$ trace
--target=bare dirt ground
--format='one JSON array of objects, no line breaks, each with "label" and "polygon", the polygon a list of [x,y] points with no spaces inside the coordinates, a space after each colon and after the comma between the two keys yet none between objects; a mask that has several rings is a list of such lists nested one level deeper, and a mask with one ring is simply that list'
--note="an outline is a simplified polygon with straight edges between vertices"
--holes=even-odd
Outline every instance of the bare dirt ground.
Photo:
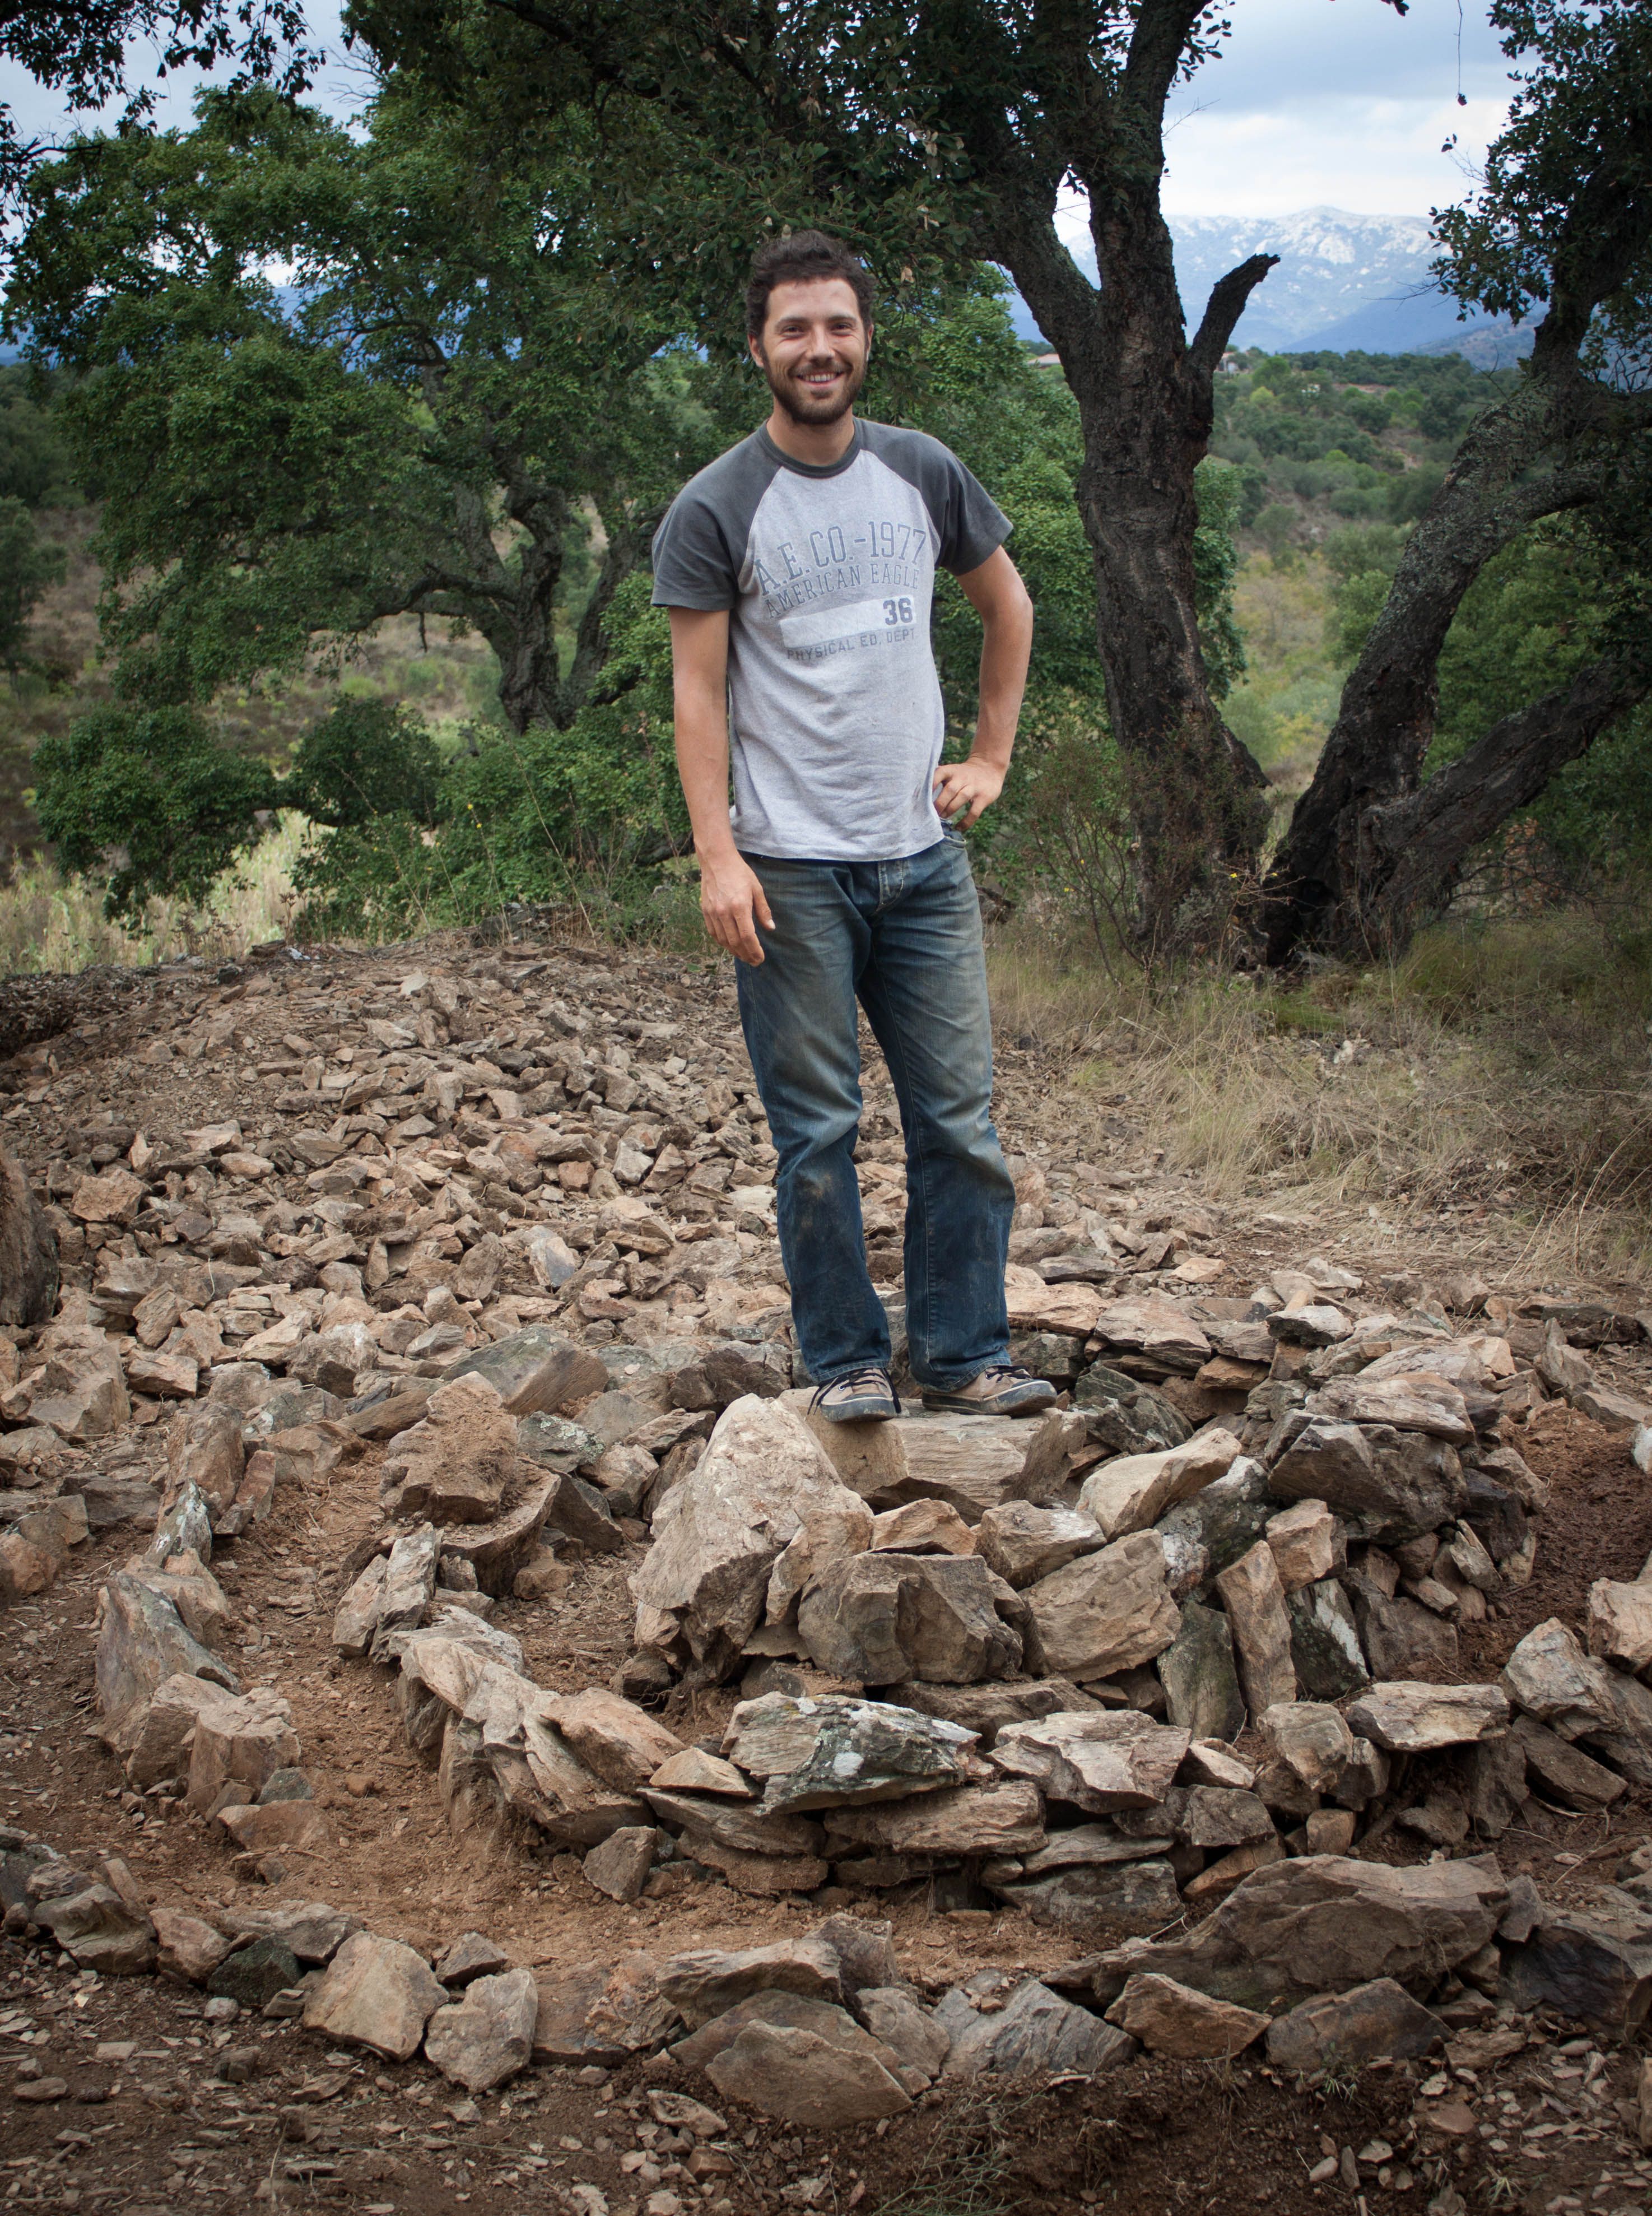
[{"label": "bare dirt ground", "polygon": [[[662,2189],[683,2209],[902,2209],[915,2216],[984,2216],[1007,2208],[1182,2213],[1498,2209],[1609,2216],[1647,2207],[1652,2173],[1631,2122],[1641,2045],[1539,2022],[1514,2053],[1446,2063],[1421,2130],[1419,2087],[1435,2065],[1403,2065],[1305,2090],[1258,2063],[1137,2065],[1126,2078],[926,2095],[909,2115],[828,2139],[734,2116],[732,2172],[701,2182],[667,2166]],[[389,1673],[335,1655],[329,1636],[340,1567],[378,1517],[378,1448],[309,1492],[293,1487],[213,1565],[245,1628],[241,1681],[285,1695],[338,1844],[269,1888],[200,1821],[132,1795],[97,1737],[90,1672],[98,1589],[138,1542],[127,1527],[94,1536],[52,1590],[0,1617],[0,1819],[73,1854],[119,1853],[153,1903],[195,1910],[323,1898],[427,1951],[475,1928],[535,1968],[800,1935],[842,1901],[758,1901],[714,1884],[623,1907],[593,1893],[576,1862],[527,1836],[450,1835],[435,1777],[404,1743]],[[32,2064],[69,2082],[66,2098],[37,2104],[0,2079],[0,2203],[129,2212],[344,2207],[369,2216],[542,2207],[619,2213],[643,2202],[621,2158],[653,2130],[637,2096],[648,2084],[709,2088],[661,2056],[611,2072],[539,2067],[481,2102],[464,2099],[423,2064],[382,2065],[285,2023],[213,2028],[194,1989],[150,1979],[96,1979],[40,1947],[0,1940],[0,2072]],[[236,1118],[255,1144],[297,1057],[267,1072],[233,1031],[193,1055],[156,1053],[245,1002],[247,979],[160,971],[13,1064],[1,1132],[33,1171],[64,1155],[101,1116],[151,1130]],[[1520,1450],[1552,1489],[1533,1577],[1462,1633],[1461,1679],[1483,1683],[1526,1629],[1553,1614],[1577,1625],[1594,1578],[1635,1579],[1652,1547],[1652,1485],[1631,1463],[1626,1439],[1553,1402],[1529,1426]],[[1355,1208],[1281,1216],[1261,1202],[1206,1212],[1233,1292],[1311,1253],[1372,1275],[1405,1268],[1429,1282],[1471,1258],[1498,1290],[1637,1303],[1634,1287],[1500,1284],[1484,1226],[1411,1225],[1399,1248]],[[1201,1196],[1162,1179],[1152,1132],[1075,1093],[1059,1059],[1010,1043],[1001,1052],[999,1122],[1008,1151],[1029,1161],[1086,1161],[1133,1180],[1172,1217]],[[606,1683],[629,1649],[628,1553],[577,1563],[556,1597],[501,1603],[493,1621],[520,1639],[533,1677],[558,1690]],[[605,1007],[669,1011],[714,1066],[744,1071],[731,987],[722,972],[543,947],[544,979],[601,1020]],[[947,1911],[919,1886],[863,1905],[890,1917],[903,1968],[933,1996],[985,1966],[1044,1973],[1072,1954],[1070,1942],[1010,1911]],[[1606,1813],[1536,1809],[1499,1843],[1500,1861],[1563,1902],[1652,1837],[1652,1796],[1637,1788]],[[265,1034],[350,1035],[335,1006],[370,974],[389,990],[417,964],[475,957],[458,941],[282,965],[258,1006]],[[157,1474],[165,1462],[160,1407],[89,1457],[105,1472]],[[664,1717],[686,1738],[715,1727],[737,1694],[674,1695]],[[1600,1374],[1631,1393],[1652,1388],[1652,1350],[1603,1349]],[[1391,1831],[1384,1856],[1426,1860],[1421,1841]],[[873,1114],[891,1108],[881,1072],[867,1084]],[[1317,2183],[1308,2174],[1334,2154],[1340,2169]]]}]

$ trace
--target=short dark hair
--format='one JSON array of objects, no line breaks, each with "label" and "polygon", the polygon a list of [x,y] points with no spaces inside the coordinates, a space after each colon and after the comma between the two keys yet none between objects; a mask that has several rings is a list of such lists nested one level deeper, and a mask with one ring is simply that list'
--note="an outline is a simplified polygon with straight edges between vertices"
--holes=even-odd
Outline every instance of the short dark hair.
[{"label": "short dark hair", "polygon": [[862,260],[840,242],[816,230],[798,231],[765,243],[754,256],[746,300],[748,336],[761,337],[771,293],[777,284],[835,279],[845,280],[854,290],[862,319],[869,329],[872,323],[873,281]]}]

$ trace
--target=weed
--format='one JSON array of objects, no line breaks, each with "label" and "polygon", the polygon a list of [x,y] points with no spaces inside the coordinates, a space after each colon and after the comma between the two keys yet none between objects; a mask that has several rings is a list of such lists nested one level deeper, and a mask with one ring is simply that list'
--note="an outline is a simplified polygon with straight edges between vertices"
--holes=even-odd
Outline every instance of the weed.
[{"label": "weed", "polygon": [[196,908],[181,901],[152,898],[131,929],[104,916],[101,884],[63,874],[46,860],[22,860],[0,889],[0,976],[21,971],[72,972],[99,963],[135,967],[159,961],[179,951],[236,957],[258,941],[286,936],[296,906],[292,875],[309,832],[302,818],[292,814],[282,817],[279,828],[236,868],[217,879],[206,901]]},{"label": "weed", "polygon": [[949,2116],[945,2127],[932,2133],[912,2183],[903,2193],[881,2204],[877,2216],[998,2216],[1023,2199],[1023,2184],[1016,2176],[1009,2125],[1012,2103],[988,2097]]},{"label": "weed", "polygon": [[1246,1195],[1365,1203],[1375,1211],[1451,1210],[1473,1222],[1504,1214],[1524,1240],[1523,1274],[1569,1276],[1591,1265],[1634,1271],[1652,1254],[1652,1073],[1648,1050],[1652,980],[1632,933],[1616,942],[1587,911],[1431,931],[1396,968],[1363,972],[1329,965],[1288,988],[1208,969],[1111,977],[1023,914],[995,931],[988,960],[999,1033],[1063,1050],[1079,1092],[1098,1105],[1149,1109],[1169,1160],[1222,1199]]}]

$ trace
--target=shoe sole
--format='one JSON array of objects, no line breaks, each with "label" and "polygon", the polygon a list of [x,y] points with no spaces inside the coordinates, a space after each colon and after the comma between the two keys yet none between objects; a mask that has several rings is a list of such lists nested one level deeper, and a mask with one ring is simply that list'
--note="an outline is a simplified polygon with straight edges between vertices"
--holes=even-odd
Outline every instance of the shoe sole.
[{"label": "shoe sole", "polygon": [[819,1412],[826,1420],[835,1423],[893,1420],[899,1415],[899,1408],[893,1402],[869,1400],[830,1406],[818,1403]]},{"label": "shoe sole", "polygon": [[1055,1393],[1018,1400],[1009,1394],[986,1400],[926,1390],[922,1396],[922,1405],[927,1409],[973,1413],[1020,1416],[1047,1412],[1054,1406]]}]

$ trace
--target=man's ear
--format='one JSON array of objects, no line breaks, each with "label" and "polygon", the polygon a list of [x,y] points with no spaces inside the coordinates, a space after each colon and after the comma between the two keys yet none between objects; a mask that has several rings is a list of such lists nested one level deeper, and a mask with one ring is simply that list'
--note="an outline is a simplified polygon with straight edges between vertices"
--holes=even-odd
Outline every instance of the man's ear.
[{"label": "man's ear", "polygon": [[760,337],[748,335],[748,350],[750,357],[759,368],[766,367],[765,358],[763,350]]}]

